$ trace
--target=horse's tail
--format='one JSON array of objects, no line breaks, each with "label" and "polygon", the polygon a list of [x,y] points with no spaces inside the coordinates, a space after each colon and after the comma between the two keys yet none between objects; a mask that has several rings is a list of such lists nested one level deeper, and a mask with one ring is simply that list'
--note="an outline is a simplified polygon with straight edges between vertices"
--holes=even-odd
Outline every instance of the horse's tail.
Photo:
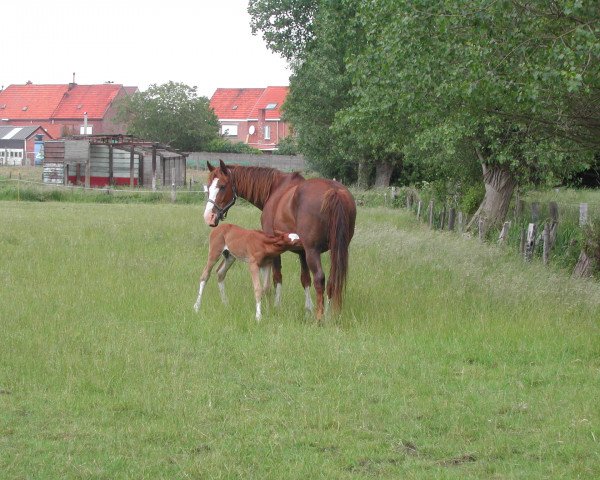
[{"label": "horse's tail", "polygon": [[342,193],[336,189],[332,189],[327,192],[322,206],[322,210],[329,213],[329,230],[328,234],[329,240],[328,246],[330,251],[330,257],[331,261],[329,278],[327,284],[327,295],[331,299],[333,308],[335,312],[339,312],[342,305],[342,297],[348,272],[349,246],[352,235],[352,226],[351,214],[344,202],[344,198]]}]

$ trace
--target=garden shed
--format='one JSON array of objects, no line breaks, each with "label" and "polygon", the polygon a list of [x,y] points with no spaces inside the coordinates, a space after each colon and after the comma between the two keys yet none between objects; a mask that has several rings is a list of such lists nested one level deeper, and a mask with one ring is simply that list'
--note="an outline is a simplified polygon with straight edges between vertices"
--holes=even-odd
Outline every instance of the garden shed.
[{"label": "garden shed", "polygon": [[160,143],[150,142],[123,135],[111,135],[107,136],[84,136],[55,141],[45,142],[44,183],[80,184],[89,187],[103,187],[109,185],[149,186],[154,188],[158,185],[169,186],[183,186],[186,182],[186,155]]}]

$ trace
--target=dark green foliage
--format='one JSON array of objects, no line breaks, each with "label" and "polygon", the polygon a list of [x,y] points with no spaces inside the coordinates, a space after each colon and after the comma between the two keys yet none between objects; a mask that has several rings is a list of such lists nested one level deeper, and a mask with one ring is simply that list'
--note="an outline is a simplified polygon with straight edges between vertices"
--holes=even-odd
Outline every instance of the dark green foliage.
[{"label": "dark green foliage", "polygon": [[291,91],[286,107],[286,116],[297,128],[299,150],[307,156],[312,167],[324,175],[355,181],[359,163],[373,165],[396,158],[394,177],[398,182],[449,180],[464,186],[482,178],[481,164],[501,166],[522,184],[557,185],[591,164],[600,143],[597,127],[600,116],[600,15],[595,1],[536,3],[474,1],[470,2],[443,1],[439,2],[391,0],[364,2],[358,0],[318,1],[253,0],[249,6],[254,31],[262,32],[270,48],[293,60]]},{"label": "dark green foliage", "polygon": [[460,209],[467,214],[472,215],[477,209],[481,203],[483,199],[485,194],[485,190],[483,184],[479,183],[471,186],[466,189],[460,200]]},{"label": "dark green foliage", "polygon": [[273,154],[278,155],[298,155],[298,146],[296,138],[292,134],[280,141],[277,147],[277,150],[274,151]]},{"label": "dark green foliage", "polygon": [[208,98],[197,96],[196,87],[190,87],[184,84],[171,81],[162,85],[151,85],[145,92],[138,92],[122,101],[119,106],[118,120],[128,125],[128,133],[144,139],[161,142],[182,151],[202,151],[212,141],[218,138],[219,123],[214,112],[210,107]]},{"label": "dark green foliage", "polygon": [[262,152],[258,149],[252,147],[242,142],[237,142],[233,143],[221,137],[214,139],[207,143],[203,151],[210,152],[233,153],[256,154],[261,154]]}]

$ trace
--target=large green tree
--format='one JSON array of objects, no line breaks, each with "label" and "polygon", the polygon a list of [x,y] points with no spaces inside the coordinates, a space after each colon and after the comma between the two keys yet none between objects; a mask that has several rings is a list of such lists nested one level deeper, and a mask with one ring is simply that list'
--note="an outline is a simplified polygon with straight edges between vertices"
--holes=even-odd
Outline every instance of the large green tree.
[{"label": "large green tree", "polygon": [[403,151],[408,162],[434,165],[449,176],[460,176],[462,171],[472,171],[472,163],[480,164],[486,195],[479,211],[491,225],[504,220],[514,188],[519,181],[561,178],[584,165],[592,156],[595,123],[591,114],[583,121],[577,118],[583,104],[589,114],[590,98],[598,94],[598,17],[590,3],[553,2],[546,10],[546,2],[522,4],[511,1],[420,1],[382,0],[362,3],[360,13],[365,25],[365,48],[347,64],[352,78],[352,104],[338,115],[345,127],[359,133],[375,122],[375,138]]},{"label": "large green tree", "polygon": [[[299,2],[280,0],[255,0],[255,13],[268,21],[254,25],[259,31],[268,23],[271,46],[295,61],[288,112],[292,121],[300,121],[300,145],[313,146],[320,165],[355,165],[365,158],[382,169],[381,178],[396,164],[413,165],[440,177],[461,178],[478,165],[487,192],[479,212],[490,224],[503,221],[513,192],[518,182],[558,182],[590,161],[600,146],[600,23],[597,0],[563,0],[522,2],[518,0],[379,0],[371,3],[354,0]],[[285,23],[286,7],[295,10]],[[289,19],[308,18],[304,24],[295,23]],[[293,44],[299,34],[304,41]],[[276,4],[279,10],[268,10]],[[300,16],[303,7],[307,16]]]},{"label": "large green tree", "polygon": [[165,84],[159,85],[153,84],[146,91],[138,92],[127,98],[120,104],[118,118],[128,124],[128,133],[138,137],[161,142],[183,151],[201,151],[213,141],[219,137],[219,124],[216,116],[210,107],[208,98],[197,95],[196,88],[172,81]]}]

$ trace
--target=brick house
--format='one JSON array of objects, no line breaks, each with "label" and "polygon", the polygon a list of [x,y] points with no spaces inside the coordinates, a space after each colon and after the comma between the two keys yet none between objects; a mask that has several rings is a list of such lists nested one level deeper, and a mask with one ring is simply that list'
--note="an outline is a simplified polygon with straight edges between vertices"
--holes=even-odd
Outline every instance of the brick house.
[{"label": "brick house", "polygon": [[42,163],[44,156],[44,142],[53,138],[49,133],[40,126],[26,126],[0,125],[0,165],[19,166],[23,165],[31,166]]},{"label": "brick house", "polygon": [[290,126],[281,119],[280,109],[286,98],[290,87],[282,86],[271,86],[264,88],[218,88],[211,98],[210,103],[220,123],[222,136],[233,142],[243,142],[264,152],[271,152],[277,149],[279,142],[290,134]]},{"label": "brick house", "polygon": [[137,87],[126,87],[122,85],[110,83],[94,85],[79,85],[75,83],[56,85],[37,85],[30,82],[24,85],[11,85],[0,92],[0,125],[25,126],[42,126],[54,139],[70,135],[89,134],[124,134],[126,129],[124,125],[116,124],[114,120],[117,113],[116,103],[120,99],[137,91]]}]

